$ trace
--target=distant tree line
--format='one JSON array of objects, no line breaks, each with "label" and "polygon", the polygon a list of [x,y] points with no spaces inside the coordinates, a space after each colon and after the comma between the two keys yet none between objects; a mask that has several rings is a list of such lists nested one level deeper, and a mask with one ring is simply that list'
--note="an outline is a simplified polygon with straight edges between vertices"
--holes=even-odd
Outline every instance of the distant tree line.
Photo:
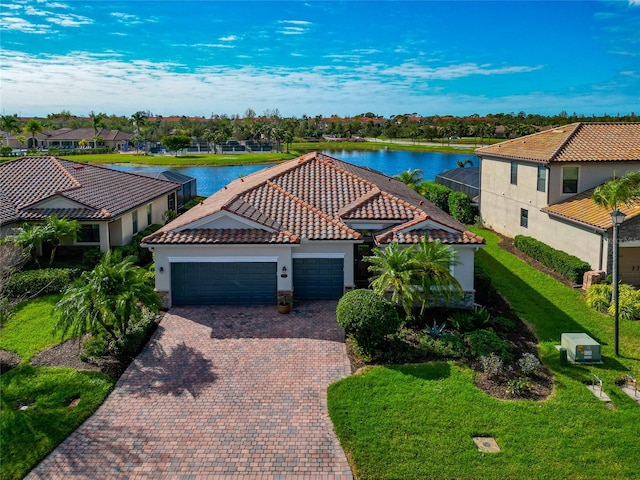
[{"label": "distant tree line", "polygon": [[22,119],[13,114],[0,116],[0,126],[7,139],[10,134],[24,132],[33,135],[42,131],[64,128],[92,128],[97,133],[100,127],[132,133],[132,145],[136,148],[147,148],[151,144],[161,142],[165,136],[188,136],[199,149],[202,144],[207,150],[215,151],[215,146],[230,140],[250,140],[275,144],[276,148],[285,150],[295,140],[311,140],[325,138],[345,139],[370,138],[401,138],[419,141],[468,137],[485,138],[513,138],[533,133],[547,127],[564,125],[576,122],[638,122],[636,114],[591,116],[569,114],[565,111],[553,116],[547,116],[520,112],[488,114],[484,116],[476,114],[463,117],[434,115],[430,116],[421,116],[416,113],[399,114],[387,118],[368,112],[350,117],[315,115],[317,116],[283,117],[278,110],[267,110],[261,116],[249,107],[243,116],[237,115],[211,114],[210,118],[200,117],[165,117],[140,110],[127,117],[90,112],[86,117],[73,115],[68,110],[50,114],[45,118]]}]

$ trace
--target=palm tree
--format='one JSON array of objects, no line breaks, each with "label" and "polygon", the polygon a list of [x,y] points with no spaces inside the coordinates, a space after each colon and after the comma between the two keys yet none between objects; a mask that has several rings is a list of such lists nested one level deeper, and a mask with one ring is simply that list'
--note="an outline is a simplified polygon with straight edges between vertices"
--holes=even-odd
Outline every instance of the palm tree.
[{"label": "palm tree", "polygon": [[92,126],[94,130],[94,136],[92,140],[94,141],[94,148],[97,148],[98,137],[99,139],[98,133],[99,129],[103,127],[103,122],[107,115],[102,113],[95,114],[93,110],[88,114],[92,122]]},{"label": "palm tree", "polygon": [[598,205],[612,211],[624,204],[631,205],[640,199],[640,170],[629,172],[623,177],[615,177],[611,180],[595,188],[592,197],[593,201]]},{"label": "palm tree", "polygon": [[23,135],[17,135],[16,138],[17,142],[18,141],[20,148],[21,151],[23,147],[23,146],[27,141],[27,137]]},{"label": "palm tree", "polygon": [[423,174],[422,170],[418,169],[409,169],[393,177],[394,178],[400,181],[414,190],[416,190],[417,186],[423,181]]},{"label": "palm tree", "polygon": [[468,165],[473,166],[473,164],[472,160],[468,159],[463,160],[458,160],[457,162],[457,166],[460,168],[464,168]]},{"label": "palm tree", "polygon": [[49,265],[52,265],[54,260],[57,249],[64,239],[74,239],[77,235],[80,229],[80,224],[75,220],[71,220],[64,218],[60,218],[56,215],[52,215],[47,217],[44,227],[47,241],[52,244],[52,248],[49,261]]},{"label": "palm tree", "polygon": [[6,141],[5,146],[9,146],[9,141],[11,134],[19,131],[19,121],[16,115],[10,116],[12,115],[0,115],[0,127],[5,133],[5,139]]},{"label": "palm tree", "polygon": [[139,134],[141,133],[141,129],[145,124],[148,117],[146,113],[142,111],[138,111],[131,116],[131,120],[135,129],[135,134]]},{"label": "palm tree", "polygon": [[38,267],[40,266],[38,258],[38,249],[46,238],[47,235],[43,225],[35,224],[25,224],[18,228],[16,233],[10,237],[11,241],[24,249]]},{"label": "palm tree", "polygon": [[56,306],[58,320],[55,326],[55,331],[62,331],[63,336],[70,332],[74,336],[90,333],[95,334],[103,331],[115,342],[129,333],[131,325],[141,318],[143,313],[141,306],[156,310],[160,307],[160,301],[152,286],[147,282],[147,271],[134,265],[134,257],[128,257],[122,260],[120,255],[109,251],[92,271],[84,272],[79,280],[73,285],[67,288],[63,296]]},{"label": "palm tree", "polygon": [[463,292],[461,285],[451,272],[451,268],[458,263],[456,251],[449,246],[442,243],[438,240],[431,242],[424,238],[414,249],[411,256],[412,269],[416,282],[422,287],[422,304],[421,313],[430,306],[430,302],[434,293],[448,305],[452,300],[460,298]]},{"label": "palm tree", "polygon": [[32,119],[28,121],[23,130],[25,132],[31,133],[33,142],[32,144],[32,148],[37,148],[37,141],[35,137],[36,134],[43,132],[44,128],[41,122],[37,119]]},{"label": "palm tree", "polygon": [[380,295],[390,294],[391,301],[402,305],[408,318],[412,318],[412,308],[419,295],[418,289],[413,280],[412,264],[410,260],[412,251],[408,248],[401,249],[397,242],[393,242],[383,249],[376,246],[372,251],[373,255],[365,258],[370,264],[367,270],[375,275],[371,279],[371,287],[373,291]]}]

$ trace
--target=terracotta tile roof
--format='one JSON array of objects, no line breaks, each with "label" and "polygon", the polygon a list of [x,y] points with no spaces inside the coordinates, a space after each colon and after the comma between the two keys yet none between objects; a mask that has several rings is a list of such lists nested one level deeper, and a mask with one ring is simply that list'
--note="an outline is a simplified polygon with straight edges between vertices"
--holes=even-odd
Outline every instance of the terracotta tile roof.
[{"label": "terracotta tile roof", "polygon": [[631,161],[640,161],[640,123],[576,123],[556,128],[496,144],[476,149],[476,153],[480,156],[487,155],[547,163],[552,162]]},{"label": "terracotta tile roof", "polygon": [[[603,231],[613,227],[613,225],[609,210],[596,204],[591,198],[594,189],[590,189],[556,204],[545,207],[541,211],[557,217],[561,217],[570,221],[599,229]],[[640,202],[630,205],[622,205],[618,208],[626,215],[625,222],[639,215],[640,215]]]},{"label": "terracotta tile roof", "polygon": [[[485,243],[482,238],[468,235],[465,226],[439,209],[402,183],[378,172],[353,165],[319,153],[313,152],[234,181],[157,232],[144,239],[144,243],[215,243],[202,241],[203,238],[225,238],[224,243],[274,243],[322,240],[359,240],[363,235],[349,226],[348,221],[386,221],[409,230],[417,220],[428,220],[439,229],[449,232],[447,239],[449,243]],[[262,242],[260,235],[246,233],[252,242],[241,241],[237,233],[221,233],[216,229],[196,234],[188,233],[208,223],[212,216],[225,212],[257,224],[267,232]],[[274,240],[273,230],[285,235],[288,239]]]},{"label": "terracotta tile roof", "polygon": [[258,229],[187,229],[179,231],[170,231],[148,239],[145,243],[154,244],[163,244],[167,243],[174,244],[277,244],[298,243],[298,238],[285,231],[274,232]]},{"label": "terracotta tile roof", "polygon": [[[149,202],[178,188],[179,184],[134,174],[48,156],[49,157],[24,157],[0,164],[0,225],[27,220],[41,219],[52,213],[75,219],[105,219],[114,218],[133,208]],[[55,198],[63,198],[78,205],[65,208],[50,208],[40,203]]]}]

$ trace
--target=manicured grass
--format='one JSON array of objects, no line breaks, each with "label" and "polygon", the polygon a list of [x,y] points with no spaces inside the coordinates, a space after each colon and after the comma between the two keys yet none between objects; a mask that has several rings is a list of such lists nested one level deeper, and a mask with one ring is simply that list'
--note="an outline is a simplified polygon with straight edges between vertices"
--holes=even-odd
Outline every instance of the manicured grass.
[{"label": "manicured grass", "polygon": [[[1,448],[0,477],[4,480],[21,479],[54,448],[78,427],[86,417],[92,414],[104,400],[114,385],[114,381],[108,376],[94,372],[80,372],[72,369],[36,367],[24,364],[0,376],[0,444]],[[74,407],[71,402],[76,399],[80,399]]]},{"label": "manicured grass", "polygon": [[24,362],[28,362],[33,355],[49,347],[61,342],[61,337],[59,333],[55,335],[51,332],[56,322],[53,312],[55,305],[62,295],[48,295],[25,302],[19,306],[14,316],[0,330],[0,348],[14,352],[21,356]]},{"label": "manicured grass", "polygon": [[[555,388],[550,398],[542,402],[497,400],[481,392],[473,383],[473,373],[468,367],[451,362],[395,367],[376,367],[330,386],[328,397],[329,412],[339,437],[359,479],[412,479],[431,478],[482,479],[545,478],[598,479],[636,479],[640,449],[640,406],[624,394],[613,382],[629,374],[640,376],[640,323],[625,322],[621,328],[621,359],[612,358],[612,319],[587,309],[581,294],[538,272],[514,256],[500,249],[497,237],[487,230],[473,229],[487,239],[487,246],[476,255],[477,267],[487,275],[520,316],[532,326],[541,340],[541,357],[555,376]],[[586,332],[603,343],[603,365],[560,367],[556,348],[562,332]],[[611,397],[612,409],[592,395],[585,387],[594,373],[603,379],[605,392]],[[475,446],[471,436],[494,436],[502,451],[495,454],[481,454]]]}]

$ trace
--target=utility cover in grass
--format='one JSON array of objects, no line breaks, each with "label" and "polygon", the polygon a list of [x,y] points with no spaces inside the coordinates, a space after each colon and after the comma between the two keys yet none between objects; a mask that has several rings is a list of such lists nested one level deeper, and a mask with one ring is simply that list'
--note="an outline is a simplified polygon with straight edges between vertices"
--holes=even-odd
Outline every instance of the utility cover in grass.
[{"label": "utility cover in grass", "polygon": [[500,449],[493,437],[472,437],[479,451],[489,453],[493,453],[500,452]]}]

